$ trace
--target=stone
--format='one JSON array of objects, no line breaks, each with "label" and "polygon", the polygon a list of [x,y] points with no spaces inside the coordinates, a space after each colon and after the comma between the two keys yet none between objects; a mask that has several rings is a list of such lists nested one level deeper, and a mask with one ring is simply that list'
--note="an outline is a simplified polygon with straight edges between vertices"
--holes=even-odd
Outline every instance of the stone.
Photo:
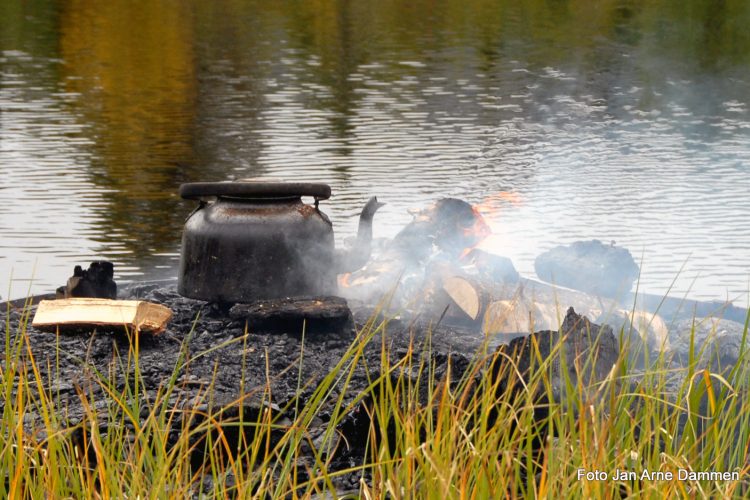
[{"label": "stone", "polygon": [[[697,359],[697,369],[707,368],[718,373],[736,364],[741,349],[744,332],[744,324],[729,320],[707,317],[693,320],[684,320],[676,322],[670,331],[670,348],[667,352],[668,359],[678,366],[683,367],[688,365],[690,357],[690,338],[694,327],[694,355]],[[750,334],[746,340],[745,349],[750,349]]]},{"label": "stone", "polygon": [[615,246],[613,241],[609,246],[597,240],[577,241],[568,246],[558,246],[539,255],[535,260],[535,270],[538,277],[543,280],[558,285],[605,297],[618,297],[628,293],[639,274],[639,268],[629,251],[624,248]]}]

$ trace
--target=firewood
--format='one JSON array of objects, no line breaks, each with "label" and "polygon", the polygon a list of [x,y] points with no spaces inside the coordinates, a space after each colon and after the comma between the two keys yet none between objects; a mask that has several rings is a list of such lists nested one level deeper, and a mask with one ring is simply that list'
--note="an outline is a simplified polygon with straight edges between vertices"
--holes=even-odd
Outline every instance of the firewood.
[{"label": "firewood", "polygon": [[484,251],[475,247],[469,252],[464,260],[472,263],[475,267],[482,281],[494,284],[513,283],[518,283],[520,276],[509,258]]},{"label": "firewood", "polygon": [[447,294],[455,305],[459,308],[472,320],[476,320],[482,306],[481,294],[477,286],[464,277],[454,276],[445,279],[443,282],[443,289]]},{"label": "firewood", "polygon": [[557,307],[553,304],[530,302],[517,298],[512,300],[497,300],[488,304],[484,313],[482,324],[483,331],[487,334],[495,334],[528,333],[539,330],[558,329],[560,322]]},{"label": "firewood", "polygon": [[516,307],[516,304],[510,300],[500,300],[489,303],[484,316],[482,330],[488,334],[528,332],[529,328],[528,316],[525,317],[520,307]]},{"label": "firewood", "polygon": [[148,332],[156,335],[164,330],[172,315],[172,311],[168,308],[158,304],[137,300],[119,300],[88,298],[70,298],[55,300],[44,300],[39,303],[35,316],[32,322],[32,327],[45,331],[54,331],[58,329],[82,329],[100,327],[121,329],[125,328],[140,332]]},{"label": "firewood", "polygon": [[671,348],[668,335],[668,328],[664,320],[660,315],[640,310],[623,310],[615,311],[613,315],[613,323],[618,327],[624,324],[627,331],[632,326],[641,338],[652,350],[657,352],[663,349],[669,350]]},{"label": "firewood", "polygon": [[[377,303],[387,294],[393,296],[392,303],[401,305],[415,298],[414,288],[410,283],[412,276],[422,276],[424,269],[436,256],[436,251],[444,258],[456,261],[465,250],[474,246],[488,234],[489,228],[481,216],[470,204],[458,199],[444,198],[436,202],[433,206],[413,214],[415,219],[408,224],[362,269],[352,272],[350,276],[339,282],[339,294],[345,298],[368,303]],[[438,283],[435,290],[439,292],[442,287]]]}]

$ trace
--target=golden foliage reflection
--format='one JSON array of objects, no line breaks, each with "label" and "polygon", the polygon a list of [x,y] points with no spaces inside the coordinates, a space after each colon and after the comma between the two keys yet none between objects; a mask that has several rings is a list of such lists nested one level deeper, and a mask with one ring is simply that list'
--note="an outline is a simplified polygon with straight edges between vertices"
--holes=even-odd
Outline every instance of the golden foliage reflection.
[{"label": "golden foliage reflection", "polygon": [[[94,140],[94,157],[91,168],[92,180],[101,187],[112,189],[111,205],[98,214],[115,232],[138,232],[146,238],[132,250],[137,254],[149,254],[149,247],[158,247],[162,236],[154,232],[153,214],[159,213],[167,216],[173,212],[175,186],[186,173],[180,164],[189,163],[193,157],[192,140],[196,94],[196,84],[190,12],[181,1],[115,0],[104,2],[92,0],[73,0],[65,4],[60,19],[60,41],[66,90],[80,94],[75,111],[91,129],[90,137]],[[174,231],[179,224],[161,223],[165,231]]]}]

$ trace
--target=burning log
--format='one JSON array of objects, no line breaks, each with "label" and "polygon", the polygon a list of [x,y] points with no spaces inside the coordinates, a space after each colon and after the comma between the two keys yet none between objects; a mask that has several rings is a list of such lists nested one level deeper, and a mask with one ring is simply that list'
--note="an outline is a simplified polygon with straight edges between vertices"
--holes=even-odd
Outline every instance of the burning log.
[{"label": "burning log", "polygon": [[456,257],[460,256],[467,248],[472,248],[492,232],[481,215],[469,204],[462,200],[451,198],[445,198],[439,200],[432,206],[415,214],[415,219],[394,237],[394,243],[402,252],[412,254],[418,261],[424,261],[433,254],[433,245],[440,252]]},{"label": "burning log", "polygon": [[466,249],[471,249],[489,234],[490,230],[481,215],[470,204],[458,199],[446,198],[437,201],[434,205],[415,214],[414,219],[395,236],[380,254],[363,269],[344,276],[339,280],[340,292],[345,297],[375,304],[388,292],[398,285],[401,295],[421,291],[425,283],[425,272],[428,262],[441,260],[457,262]]},{"label": "burning log", "polygon": [[[630,318],[619,303],[609,297],[624,286],[629,287],[638,269],[627,250],[604,245],[598,241],[574,243],[570,248],[560,247],[539,257],[535,265],[540,275],[557,283],[587,291],[570,290],[528,279],[522,279],[509,259],[476,247],[491,231],[477,209],[458,199],[442,199],[429,208],[416,213],[412,222],[403,228],[376,258],[362,270],[339,276],[340,293],[349,298],[372,304],[377,302],[390,291],[394,291],[392,307],[420,311],[423,317],[433,321],[439,318],[447,324],[489,334],[512,334],[527,333],[536,329],[558,329],[565,306],[573,305],[583,314],[593,318],[615,317],[623,323],[639,325],[652,344],[666,340],[666,329],[660,321],[645,321],[645,316]],[[597,286],[586,288],[585,283],[593,283]],[[611,278],[615,268],[621,273]],[[629,281],[623,285],[619,282],[626,277]]]},{"label": "burning log", "polygon": [[571,303],[591,317],[599,317],[604,310],[612,310],[598,298],[578,292],[560,290],[541,283],[521,279],[510,259],[475,248],[491,231],[477,210],[466,202],[450,198],[440,200],[429,208],[416,213],[412,222],[402,229],[386,247],[384,251],[362,270],[340,276],[339,281],[341,295],[368,303],[376,303],[389,291],[395,290],[394,300],[396,307],[407,307],[421,301],[420,309],[427,318],[442,318],[447,323],[493,334],[527,333],[537,328],[556,329],[560,324],[560,310]]}]

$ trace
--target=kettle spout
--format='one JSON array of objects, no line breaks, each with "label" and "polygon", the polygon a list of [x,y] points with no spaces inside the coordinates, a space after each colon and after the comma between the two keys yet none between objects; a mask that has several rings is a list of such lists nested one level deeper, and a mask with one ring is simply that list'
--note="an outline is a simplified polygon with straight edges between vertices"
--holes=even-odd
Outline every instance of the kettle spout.
[{"label": "kettle spout", "polygon": [[372,234],[372,223],[375,212],[381,207],[385,205],[385,203],[378,202],[377,197],[371,197],[364,207],[360,215],[358,230],[356,240],[353,246],[349,249],[336,251],[335,261],[336,273],[341,274],[356,271],[365,265],[369,259],[371,254]]}]

